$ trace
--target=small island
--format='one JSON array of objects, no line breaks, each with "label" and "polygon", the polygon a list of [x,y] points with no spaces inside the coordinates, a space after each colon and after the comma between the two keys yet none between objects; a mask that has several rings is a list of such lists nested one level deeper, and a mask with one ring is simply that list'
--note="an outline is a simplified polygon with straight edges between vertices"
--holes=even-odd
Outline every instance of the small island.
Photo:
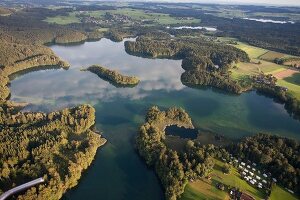
[{"label": "small island", "polygon": [[85,69],[81,70],[84,71],[89,71],[95,74],[97,74],[100,78],[109,82],[116,87],[133,87],[137,85],[140,81],[137,77],[133,76],[126,76],[121,74],[117,71],[115,70],[111,70],[101,66],[97,65],[93,65]]}]

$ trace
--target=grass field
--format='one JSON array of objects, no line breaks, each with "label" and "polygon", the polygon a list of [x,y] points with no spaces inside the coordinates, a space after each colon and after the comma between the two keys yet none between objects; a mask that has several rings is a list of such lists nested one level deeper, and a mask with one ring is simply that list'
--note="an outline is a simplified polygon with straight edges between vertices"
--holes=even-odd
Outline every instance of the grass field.
[{"label": "grass field", "polygon": [[[230,75],[236,80],[242,79],[246,77],[247,76],[256,75],[260,73],[273,74],[283,71],[287,69],[287,67],[282,65],[278,65],[274,63],[257,59],[252,59],[250,63],[245,63],[241,62],[236,65],[238,67],[236,68],[231,70],[232,74]],[[260,60],[261,64],[257,64]]]},{"label": "grass field", "polygon": [[109,11],[113,14],[120,14],[128,16],[136,20],[152,20],[157,23],[164,25],[168,25],[180,23],[179,24],[195,23],[199,23],[201,21],[198,19],[178,19],[167,14],[155,13],[150,12],[146,12],[142,10],[133,9],[129,9],[125,8],[127,9],[119,9],[111,11]]},{"label": "grass field", "polygon": [[[119,14],[128,16],[135,20],[148,20],[158,24],[164,25],[181,24],[185,24],[198,23],[201,21],[198,19],[181,19],[174,17],[169,16],[171,15],[166,14],[147,12],[143,10],[124,8],[121,9],[100,11],[102,10],[96,11],[86,11],[85,14],[90,16],[93,17],[101,19],[105,14],[107,12],[111,13],[112,14]],[[80,23],[79,18],[75,17],[78,12],[72,12],[67,16],[59,16],[47,18],[45,21],[51,23],[55,23],[65,25],[65,24],[76,23]]]},{"label": "grass field", "polygon": [[283,189],[283,188],[276,185],[272,188],[272,191],[270,196],[270,200],[297,200],[298,198],[294,195]]},{"label": "grass field", "polygon": [[281,58],[287,56],[286,54],[281,53],[272,51],[268,51],[268,52],[264,54],[259,57],[260,59],[272,62],[277,58]]},{"label": "grass field", "polygon": [[[291,83],[289,79],[287,80],[285,79],[287,78],[283,79],[277,81],[277,85],[282,86],[288,88],[288,93],[289,93],[293,96],[297,98],[299,101],[300,99],[300,84],[296,84],[292,82]],[[288,78],[290,78],[289,76]],[[299,79],[298,80],[299,82]]]},{"label": "grass field", "polygon": [[238,44],[234,46],[245,51],[249,56],[252,59],[258,58],[264,54],[265,54],[269,51],[268,50],[261,48],[252,46],[245,43],[239,42],[238,43]]},{"label": "grass field", "polygon": [[[287,68],[286,66],[278,65],[265,61],[260,61],[263,63],[259,65],[254,63],[238,63],[236,69],[232,69],[231,72],[231,77],[235,80],[244,80],[249,79],[249,76],[256,75],[260,73],[261,72],[263,72],[267,74],[273,74],[273,75],[279,72],[282,72],[288,69]],[[300,100],[300,73],[297,73],[293,75],[282,79],[278,79],[277,84],[277,85],[282,86],[288,88],[288,93],[292,94],[295,97]]]},{"label": "grass field", "polygon": [[180,199],[181,200],[218,200],[229,199],[229,197],[227,193],[225,192],[212,187],[209,183],[204,182],[204,181],[201,180],[194,183],[190,183],[186,186],[185,191]]},{"label": "grass field", "polygon": [[52,17],[48,17],[45,21],[49,23],[54,23],[62,25],[65,25],[73,23],[80,23],[80,22],[79,18],[76,17],[76,13],[74,12],[70,13],[68,14],[70,15],[64,16],[58,16]]}]

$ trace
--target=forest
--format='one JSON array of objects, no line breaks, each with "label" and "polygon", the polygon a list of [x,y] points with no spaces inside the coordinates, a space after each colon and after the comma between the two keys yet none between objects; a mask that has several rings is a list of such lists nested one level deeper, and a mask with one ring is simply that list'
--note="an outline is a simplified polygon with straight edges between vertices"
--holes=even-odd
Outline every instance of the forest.
[{"label": "forest", "polygon": [[108,81],[113,85],[117,87],[126,87],[133,86],[137,85],[140,81],[137,77],[133,76],[126,76],[121,74],[117,71],[115,70],[111,70],[107,68],[97,65],[93,65],[89,67],[86,70],[91,72],[97,75],[101,78]]},{"label": "forest", "polygon": [[148,36],[141,36],[137,38],[136,42],[126,41],[125,44],[125,48],[127,53],[135,55],[142,56],[179,59],[183,59],[182,64],[182,68],[186,71],[182,74],[181,79],[182,83],[191,86],[211,86],[235,93],[241,93],[242,89],[236,81],[230,79],[228,72],[228,70],[232,64],[240,61],[245,62],[249,62],[250,60],[248,56],[245,52],[234,47],[216,43],[214,42],[203,39],[191,39],[187,38],[173,39],[155,39]]},{"label": "forest", "polygon": [[[167,6],[160,6],[163,4],[155,3],[144,3],[144,4],[136,6],[141,9],[146,9],[150,10],[154,12],[165,13],[175,17],[193,17],[201,20],[201,26],[211,26],[216,27],[221,31],[216,34],[220,36],[233,37],[237,38],[242,41],[246,42],[252,45],[284,53],[295,55],[300,55],[300,23],[290,24],[289,23],[285,24],[263,23],[254,21],[236,18],[225,18],[210,14],[205,10],[190,8],[181,8],[179,7],[175,9]],[[267,11],[268,8],[251,7],[250,6],[246,8],[247,11],[257,9],[261,9],[261,11]],[[272,8],[272,12],[276,12],[275,8]],[[286,12],[293,12],[287,9],[286,8]],[[279,9],[277,12],[283,12]],[[200,6],[202,4],[194,4]],[[151,9],[148,7],[151,6]]]},{"label": "forest", "polygon": [[20,199],[38,199],[42,200],[47,199],[60,199],[67,190],[77,185],[82,173],[91,163],[99,146],[103,145],[107,141],[92,130],[95,119],[95,110],[91,106],[87,105],[64,109],[60,111],[48,113],[42,113],[20,112],[18,107],[9,102],[2,102],[0,108],[0,122],[1,126],[0,137],[0,187],[2,192],[39,177],[43,177],[46,180],[44,184],[34,187],[22,194],[14,197]]}]

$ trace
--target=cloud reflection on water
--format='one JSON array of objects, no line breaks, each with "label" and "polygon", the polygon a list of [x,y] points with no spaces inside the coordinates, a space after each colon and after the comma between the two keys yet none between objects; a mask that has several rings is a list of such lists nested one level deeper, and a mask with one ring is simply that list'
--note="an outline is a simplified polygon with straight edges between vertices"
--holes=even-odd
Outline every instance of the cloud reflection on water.
[{"label": "cloud reflection on water", "polygon": [[[88,102],[92,103],[99,100],[104,101],[110,101],[116,98],[127,98],[131,100],[143,98],[151,94],[153,90],[163,90],[167,92],[176,90],[180,90],[184,88],[180,80],[180,76],[184,71],[181,67],[181,60],[155,59],[142,58],[129,55],[125,52],[124,43],[116,43],[106,39],[100,40],[102,41],[85,43],[77,46],[52,46],[52,48],[61,58],[70,62],[71,66],[70,70],[50,70],[31,73],[22,76],[13,81],[11,85],[12,96],[11,100],[22,101],[33,103],[26,109],[33,110],[41,110],[41,104],[43,104],[46,110],[52,110]],[[133,88],[116,88],[92,73],[79,71],[80,68],[89,66],[93,64],[100,64],[119,71],[124,74],[138,76],[141,80],[140,84]]]}]

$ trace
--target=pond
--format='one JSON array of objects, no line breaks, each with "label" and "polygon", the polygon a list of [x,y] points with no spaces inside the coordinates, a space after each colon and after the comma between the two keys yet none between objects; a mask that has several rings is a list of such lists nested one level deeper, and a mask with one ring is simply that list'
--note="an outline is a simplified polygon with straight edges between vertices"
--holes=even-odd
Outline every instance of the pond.
[{"label": "pond", "polygon": [[[109,200],[154,200],[163,199],[163,193],[158,180],[152,170],[147,168],[144,163],[138,156],[134,148],[134,139],[139,127],[144,121],[146,111],[152,104],[164,109],[173,106],[183,107],[191,115],[195,127],[200,130],[207,130],[211,132],[221,134],[231,138],[236,138],[261,132],[266,132],[300,139],[300,122],[294,119],[289,115],[281,104],[276,103],[271,99],[253,92],[249,92],[238,96],[224,93],[217,90],[205,89],[194,89],[186,87],[181,83],[180,77],[183,72],[180,60],[156,59],[141,58],[125,54],[124,42],[116,43],[106,39],[96,42],[89,42],[75,46],[52,46],[53,51],[62,58],[70,62],[71,66],[69,70],[57,69],[31,72],[15,78],[11,84],[12,100],[20,102],[30,102],[24,110],[37,111],[49,111],[85,103],[92,104],[96,110],[96,127],[103,132],[103,136],[108,139],[108,143],[98,151],[92,166],[85,172],[77,187],[69,191],[63,198],[75,200],[99,198]],[[139,76],[141,83],[133,88],[116,88],[92,73],[79,71],[82,67],[86,67],[93,64],[100,64],[112,69],[118,69],[122,74]]]},{"label": "pond", "polygon": [[176,125],[166,126],[165,131],[166,135],[179,136],[181,138],[185,139],[189,139],[193,140],[196,139],[199,132],[197,129],[181,127],[179,127]]}]

